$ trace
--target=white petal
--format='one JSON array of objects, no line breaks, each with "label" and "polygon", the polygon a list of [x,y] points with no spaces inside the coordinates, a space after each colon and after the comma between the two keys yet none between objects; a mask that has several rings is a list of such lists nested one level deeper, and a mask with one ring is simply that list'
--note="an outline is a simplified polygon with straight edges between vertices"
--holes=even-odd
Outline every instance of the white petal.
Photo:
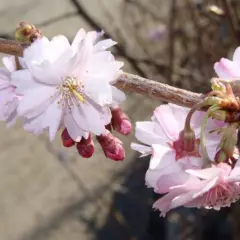
[{"label": "white petal", "polygon": [[26,90],[42,86],[37,82],[35,82],[30,73],[29,70],[25,69],[26,70],[21,70],[13,72],[11,75],[11,84],[15,86],[16,86],[16,92],[20,94],[23,94]]},{"label": "white petal", "polygon": [[103,51],[117,44],[117,42],[116,42],[111,39],[107,39],[105,40],[99,41],[94,47],[94,51]]},{"label": "white petal", "polygon": [[130,145],[132,149],[141,153],[142,154],[147,154],[145,153],[150,154],[151,154],[152,150],[152,149],[151,147],[140,144],[135,143],[131,143],[131,145]]},{"label": "white petal", "polygon": [[16,67],[15,58],[14,56],[9,56],[11,57],[3,57],[2,60],[3,63],[10,73],[11,72],[12,72],[16,71]]},{"label": "white petal", "polygon": [[56,90],[54,87],[46,86],[39,86],[39,87],[28,90],[24,92],[24,96],[22,100],[20,102],[18,109],[18,113],[21,117],[22,116],[32,111],[34,111],[40,106],[51,99],[51,97],[53,97],[56,92]]},{"label": "white petal", "polygon": [[48,51],[49,46],[50,42],[46,37],[41,37],[43,38],[38,39],[32,44],[28,47],[24,49],[24,53],[23,55],[26,65],[32,61],[33,60],[38,61],[42,61],[45,57]]},{"label": "white petal", "polygon": [[84,86],[84,91],[87,96],[93,100],[93,101],[101,106],[102,106],[113,103],[112,102],[112,88],[107,81],[98,77],[94,78],[95,77],[92,77],[88,79],[85,79]]},{"label": "white petal", "polygon": [[76,142],[80,142],[81,138],[84,137],[86,139],[88,137],[89,133],[83,130],[77,125],[72,116],[71,113],[66,113],[68,114],[64,115],[64,124],[67,129],[68,132],[71,138]]},{"label": "white petal", "polygon": [[79,46],[79,45],[82,41],[86,35],[86,33],[84,29],[80,29],[77,33],[72,43],[72,46],[75,51],[77,51],[77,50]]},{"label": "white petal", "polygon": [[[105,126],[103,121],[104,120],[100,118],[100,114],[99,113],[92,105],[88,103],[83,103],[85,104],[80,104],[80,110],[81,108],[84,115],[85,120],[88,124],[89,128],[89,131],[97,135],[103,134],[105,131]],[[81,127],[81,121],[78,120],[78,122],[75,120],[80,127]]]},{"label": "white petal", "polygon": [[42,127],[45,128],[49,127],[49,135],[50,141],[53,141],[60,126],[62,119],[63,112],[62,107],[60,107],[58,103],[58,99],[56,97],[55,101],[52,102],[44,113],[44,118],[42,122]]},{"label": "white petal", "polygon": [[174,151],[167,145],[155,144],[153,144],[152,147],[153,150],[152,155],[150,162],[149,169],[159,169],[164,168],[169,165],[174,165],[176,164],[175,155]]},{"label": "white petal", "polygon": [[74,58],[73,65],[74,69],[73,74],[81,79],[83,75],[86,71],[87,70],[87,66],[89,63],[93,48],[93,43],[94,33],[91,33],[89,31],[84,39],[83,43],[79,48]]},{"label": "white petal", "polygon": [[112,87],[112,91],[113,105],[118,105],[122,103],[122,102],[126,100],[126,96],[124,92],[120,90],[113,86]]}]

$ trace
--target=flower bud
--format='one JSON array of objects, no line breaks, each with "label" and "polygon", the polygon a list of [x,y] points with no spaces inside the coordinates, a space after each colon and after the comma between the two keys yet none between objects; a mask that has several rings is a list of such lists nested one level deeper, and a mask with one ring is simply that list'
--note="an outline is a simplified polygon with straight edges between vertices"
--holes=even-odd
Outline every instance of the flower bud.
[{"label": "flower bud", "polygon": [[92,156],[94,152],[94,144],[91,136],[90,133],[88,139],[86,139],[82,138],[80,142],[77,143],[76,147],[78,151],[78,152],[81,156],[85,158],[89,158],[92,157]]},{"label": "flower bud", "polygon": [[125,157],[125,152],[122,143],[119,139],[115,137],[107,130],[106,129],[106,133],[96,137],[101,146],[106,157],[116,161],[120,161],[124,159]]},{"label": "flower bud", "polygon": [[15,39],[20,42],[27,43],[31,43],[36,39],[42,37],[41,33],[39,31],[34,25],[28,24],[24,22],[21,22],[17,28],[15,32]]},{"label": "flower bud", "polygon": [[124,113],[120,107],[116,107],[111,109],[112,115],[112,125],[115,130],[120,133],[124,135],[128,135],[131,131],[132,128],[130,120],[128,116]]},{"label": "flower bud", "polygon": [[70,147],[74,145],[75,143],[72,139],[68,133],[66,128],[65,128],[62,133],[61,136],[62,142],[64,147]]}]

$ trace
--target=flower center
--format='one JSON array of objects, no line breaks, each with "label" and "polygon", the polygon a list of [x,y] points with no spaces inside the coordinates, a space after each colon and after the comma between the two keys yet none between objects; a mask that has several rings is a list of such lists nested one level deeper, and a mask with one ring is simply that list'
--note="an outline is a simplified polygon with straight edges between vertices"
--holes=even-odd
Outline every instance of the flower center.
[{"label": "flower center", "polygon": [[67,101],[67,105],[71,106],[73,104],[73,100],[74,98],[78,100],[79,102],[83,103],[86,101],[84,97],[83,88],[84,87],[80,84],[79,84],[77,79],[73,77],[66,77],[64,81],[58,88],[58,89],[60,92],[61,98],[59,102],[59,103],[63,103],[61,104],[65,105]]},{"label": "flower center", "polygon": [[204,194],[201,198],[202,198],[204,203],[203,205],[204,207],[209,209],[213,208],[217,210],[218,210],[222,207],[230,206],[230,205],[240,199],[240,187],[238,184],[234,183],[229,183],[227,184],[220,184],[214,188],[210,191]]},{"label": "flower center", "polygon": [[175,150],[176,156],[175,154],[175,159],[176,161],[187,156],[197,157],[201,157],[201,154],[200,156],[199,151],[200,139],[196,139],[194,145],[194,149],[191,151],[190,151],[185,148],[184,141],[181,139],[179,139],[171,143],[168,143],[169,146]]}]

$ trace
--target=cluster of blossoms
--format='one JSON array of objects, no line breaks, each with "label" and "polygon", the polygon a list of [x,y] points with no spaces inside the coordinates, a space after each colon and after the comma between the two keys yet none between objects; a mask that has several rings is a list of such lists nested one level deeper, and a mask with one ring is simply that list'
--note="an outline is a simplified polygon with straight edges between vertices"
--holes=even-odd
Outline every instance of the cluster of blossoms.
[{"label": "cluster of blossoms", "polygon": [[[161,211],[161,216],[165,216],[168,211],[179,206],[213,208],[218,210],[222,207],[230,206],[234,202],[240,199],[240,169],[239,152],[237,146],[239,124],[239,120],[230,122],[232,116],[237,116],[240,109],[239,98],[235,97],[229,84],[224,85],[217,79],[212,80],[212,92],[208,94],[201,104],[190,110],[186,108],[170,104],[160,106],[155,109],[151,121],[139,122],[136,123],[136,137],[142,144],[132,143],[131,147],[142,154],[142,156],[151,155],[150,164],[145,177],[147,186],[153,188],[156,193],[164,195],[154,203],[153,207]],[[240,47],[234,52],[233,61],[226,59],[222,59],[214,65],[214,69],[220,78],[227,80],[240,77]],[[209,107],[207,112],[199,111],[202,107]]]},{"label": "cluster of blossoms", "polygon": [[[62,129],[62,142],[65,147],[75,146],[82,157],[89,158],[94,154],[94,143],[92,138],[93,134],[101,146],[106,157],[118,161],[124,159],[125,153],[121,141],[112,135],[112,129],[124,135],[128,135],[131,130],[131,124],[128,117],[119,106],[125,99],[125,94],[112,85],[120,75],[123,63],[116,61],[108,49],[117,43],[109,39],[100,41],[101,33],[93,32],[86,32],[80,28],[71,45],[65,36],[57,36],[50,40],[45,37],[41,36],[40,32],[31,25],[21,23],[16,32],[16,40],[25,43],[32,43],[24,49],[22,57],[4,57],[3,62],[5,67],[0,69],[0,120],[5,121],[8,127],[13,125],[20,116],[23,121],[23,126],[26,131],[39,135],[47,131],[51,141],[55,139],[57,132]],[[212,79],[212,91],[190,110],[186,108],[170,104],[159,106],[154,112],[151,121],[136,123],[136,137],[142,144],[132,143],[131,147],[142,154],[142,156],[151,155],[150,164],[146,174],[146,186],[153,188],[155,192],[165,195],[154,203],[154,208],[159,209],[164,217],[169,210],[179,206],[192,207],[201,207],[218,209],[229,205],[240,198],[240,170],[239,151],[237,147],[240,124],[240,99],[233,92],[230,84],[232,79],[240,78],[240,47],[234,52],[233,61],[222,59],[213,66],[220,79]]]},{"label": "cluster of blossoms", "polygon": [[24,50],[23,56],[18,58],[10,57],[4,57],[3,61],[5,68],[0,69],[0,119],[6,122],[8,126],[12,125],[19,116],[23,119],[23,126],[25,130],[34,134],[39,135],[48,130],[50,141],[54,140],[58,131],[63,128],[62,137],[63,145],[67,148],[76,144],[79,154],[86,158],[92,156],[94,151],[94,144],[92,140],[92,134],[96,135],[99,142],[106,156],[115,160],[123,160],[125,153],[121,141],[114,137],[111,133],[111,128],[125,135],[129,134],[131,130],[131,124],[129,118],[118,105],[125,100],[125,94],[112,85],[120,75],[123,63],[116,61],[111,53],[108,49],[117,43],[109,39],[99,41],[102,34],[95,32],[86,32],[82,29],[79,30],[71,45],[65,36],[59,35],[50,40],[40,35],[33,26],[22,23],[15,33],[19,36],[24,36],[21,39],[25,40],[29,34],[34,32],[35,38],[30,39],[31,45]]}]

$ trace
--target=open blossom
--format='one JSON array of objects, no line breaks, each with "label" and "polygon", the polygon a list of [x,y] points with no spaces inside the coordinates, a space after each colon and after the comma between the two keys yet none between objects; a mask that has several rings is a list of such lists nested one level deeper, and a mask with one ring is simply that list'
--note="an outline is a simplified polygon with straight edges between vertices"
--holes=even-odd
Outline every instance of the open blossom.
[{"label": "open blossom", "polygon": [[57,132],[60,127],[66,127],[67,131],[72,139],[76,142],[79,142],[83,136],[86,140],[90,133],[98,135],[105,133],[105,127],[111,120],[111,112],[109,106],[112,104],[120,104],[125,98],[125,94],[110,84],[119,76],[123,63],[115,61],[111,53],[105,49],[117,44],[110,39],[98,41],[99,34],[95,32],[85,32],[82,28],[77,34],[71,45],[65,36],[56,36],[50,41],[45,37],[38,39],[29,47],[24,52],[23,58],[20,62],[27,68],[13,75],[13,82],[17,87],[17,91],[24,95],[18,107],[18,114],[25,117],[24,128],[36,134],[40,134],[48,128],[50,140],[54,139]]},{"label": "open blossom", "polygon": [[161,215],[164,216],[169,210],[180,206],[191,207],[198,207],[213,208],[218,210],[222,207],[230,206],[233,202],[237,201],[240,197],[240,161],[237,161],[236,165],[233,168],[229,165],[225,163],[220,163],[217,165],[213,165],[212,167],[200,170],[186,170],[190,175],[189,179],[184,184],[172,187],[171,187],[169,192],[164,196],[155,202],[153,207],[161,211]]},{"label": "open blossom", "polygon": [[16,71],[16,66],[14,57],[3,57],[3,63],[5,67],[6,68],[0,68],[0,120],[6,121],[7,125],[9,126],[15,123],[15,122],[17,118],[17,110],[16,110],[21,96],[16,94],[16,90],[15,86],[12,85],[11,80],[11,74]]},{"label": "open blossom", "polygon": [[[171,186],[182,184],[189,178],[189,174],[184,172],[185,169],[193,169],[200,168],[202,164],[201,150],[199,146],[200,138],[200,126],[202,115],[198,112],[192,116],[191,126],[195,133],[195,137],[193,139],[194,149],[187,151],[185,150],[181,132],[184,128],[186,116],[189,111],[189,109],[170,104],[160,106],[155,110],[151,121],[143,122],[136,122],[136,131],[135,135],[138,140],[147,145],[142,145],[133,143],[131,147],[144,155],[148,154],[152,154],[149,168],[146,174],[146,183],[149,187],[153,187],[156,192],[161,193],[167,192]],[[208,139],[207,148],[210,156],[214,158],[219,141],[219,137],[212,137]],[[163,185],[157,184],[160,178]]]},{"label": "open blossom", "polygon": [[236,78],[240,77],[240,47],[238,47],[235,51],[233,55],[233,59],[232,61],[228,59],[224,58],[223,58],[218,62],[214,64],[214,69],[217,74],[220,78]]}]

